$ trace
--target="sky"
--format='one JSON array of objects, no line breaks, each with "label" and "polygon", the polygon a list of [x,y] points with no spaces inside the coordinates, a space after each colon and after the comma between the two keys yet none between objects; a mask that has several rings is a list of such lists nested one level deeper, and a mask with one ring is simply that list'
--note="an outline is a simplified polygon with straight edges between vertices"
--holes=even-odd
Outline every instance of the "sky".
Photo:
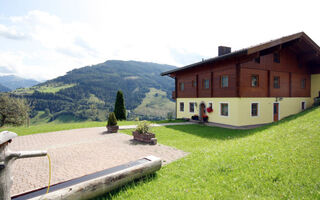
[{"label": "sky", "polygon": [[266,1],[248,0],[221,0],[217,1],[211,0],[156,0],[113,0],[0,0],[0,75],[13,74],[25,78],[30,78],[40,81],[51,79],[60,76],[73,69],[96,64],[111,60],[134,60],[174,65],[180,67],[209,58],[217,56],[219,45],[230,46],[233,51],[302,31],[309,35],[316,43],[320,45],[320,31],[319,24],[320,14],[318,10],[320,2],[310,0],[300,1],[270,0]]}]

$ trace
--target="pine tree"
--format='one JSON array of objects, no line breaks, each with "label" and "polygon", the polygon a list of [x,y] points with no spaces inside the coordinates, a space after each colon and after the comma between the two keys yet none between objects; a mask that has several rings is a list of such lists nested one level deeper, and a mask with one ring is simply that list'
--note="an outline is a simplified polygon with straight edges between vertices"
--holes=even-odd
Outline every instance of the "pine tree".
[{"label": "pine tree", "polygon": [[118,120],[126,120],[126,112],[124,99],[123,94],[121,90],[120,89],[117,93],[115,105],[114,111],[115,115]]}]

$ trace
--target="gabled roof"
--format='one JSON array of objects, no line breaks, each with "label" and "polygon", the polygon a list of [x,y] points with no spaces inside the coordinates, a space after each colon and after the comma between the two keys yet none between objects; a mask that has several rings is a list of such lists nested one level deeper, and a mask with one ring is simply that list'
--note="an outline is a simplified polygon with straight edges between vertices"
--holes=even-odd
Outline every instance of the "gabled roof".
[{"label": "gabled roof", "polygon": [[239,56],[243,56],[250,55],[269,49],[292,42],[301,40],[302,41],[310,48],[307,49],[313,49],[306,52],[301,52],[302,56],[303,55],[307,53],[315,54],[314,58],[315,57],[318,57],[319,62],[320,64],[320,48],[308,35],[303,32],[298,32],[300,33],[293,34],[288,36],[282,37],[278,39],[263,43],[253,46],[232,52],[221,56],[219,56],[195,63],[179,68],[161,73],[161,76],[169,75],[169,74],[191,68],[197,67],[202,65],[205,64],[232,58]]}]

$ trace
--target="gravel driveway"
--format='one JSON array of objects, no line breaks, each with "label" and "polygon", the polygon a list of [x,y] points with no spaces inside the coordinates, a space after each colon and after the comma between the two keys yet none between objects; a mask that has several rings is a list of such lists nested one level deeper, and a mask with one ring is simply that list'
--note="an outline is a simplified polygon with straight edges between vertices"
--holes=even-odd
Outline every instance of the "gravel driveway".
[{"label": "gravel driveway", "polygon": [[[132,136],[120,133],[112,134],[104,134],[107,128],[100,127],[98,128],[86,128],[23,136],[16,137],[8,147],[13,150],[47,150],[51,158],[52,166],[52,177],[51,184],[53,184],[72,179],[119,165],[142,158],[149,155],[153,155],[159,157],[163,160],[163,164],[167,164],[184,156],[188,153],[161,144],[155,145],[141,144],[132,140]],[[48,182],[48,160],[45,156],[38,158],[19,159],[13,165],[13,186],[11,191],[11,195],[21,194],[28,191],[47,186]]]}]

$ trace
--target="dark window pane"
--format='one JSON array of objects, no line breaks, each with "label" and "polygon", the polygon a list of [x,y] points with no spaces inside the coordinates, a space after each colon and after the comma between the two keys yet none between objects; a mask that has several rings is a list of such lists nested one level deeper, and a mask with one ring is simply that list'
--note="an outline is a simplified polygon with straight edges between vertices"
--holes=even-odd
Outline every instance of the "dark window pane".
[{"label": "dark window pane", "polygon": [[252,103],[251,106],[251,115],[254,116],[258,116],[258,104],[256,103]]},{"label": "dark window pane", "polygon": [[221,115],[224,116],[228,116],[228,104],[224,103],[222,103],[221,106]]},{"label": "dark window pane", "polygon": [[183,113],[184,109],[184,103],[182,102],[180,102],[180,111],[182,111]]},{"label": "dark window pane", "polygon": [[301,87],[303,90],[306,86],[306,79],[302,79],[301,82]]},{"label": "dark window pane", "polygon": [[260,57],[258,57],[253,60],[257,63],[260,63]]},{"label": "dark window pane", "polygon": [[190,103],[189,106],[189,112],[194,112],[194,103]]},{"label": "dark window pane", "polygon": [[204,79],[204,88],[207,89],[210,87],[210,82],[207,78],[205,81]]},{"label": "dark window pane", "polygon": [[275,53],[273,54],[274,60],[275,63],[280,63],[280,53]]},{"label": "dark window pane", "polygon": [[184,83],[182,81],[180,84],[180,91],[184,91]]},{"label": "dark window pane", "polygon": [[254,87],[258,87],[259,85],[259,76],[257,75],[252,75],[251,78],[251,86]]},{"label": "dark window pane", "polygon": [[221,79],[221,87],[224,88],[228,87],[228,76],[222,76]]},{"label": "dark window pane", "polygon": [[197,85],[196,81],[192,80],[192,87],[196,87]]},{"label": "dark window pane", "polygon": [[280,88],[280,77],[276,76],[274,78],[274,88]]}]

